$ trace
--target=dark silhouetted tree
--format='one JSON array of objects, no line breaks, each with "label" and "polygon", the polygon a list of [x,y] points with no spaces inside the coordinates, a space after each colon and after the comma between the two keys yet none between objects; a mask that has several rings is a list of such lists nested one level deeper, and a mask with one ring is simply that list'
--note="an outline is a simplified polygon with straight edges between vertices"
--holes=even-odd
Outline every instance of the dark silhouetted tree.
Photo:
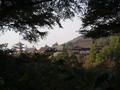
[{"label": "dark silhouetted tree", "polygon": [[86,11],[84,11],[84,14],[82,19],[83,23],[83,27],[81,32],[85,34],[86,36],[94,38],[104,37],[105,35],[105,37],[110,35],[119,34],[120,32],[119,28],[120,30],[120,0],[88,0],[88,3],[86,5]]},{"label": "dark silhouetted tree", "polygon": [[60,21],[62,20],[60,19],[65,19],[70,18],[75,16],[75,12],[78,12],[80,9],[80,2],[83,0],[0,0],[0,29],[1,31],[5,31],[7,27],[8,30],[12,30],[16,32],[20,32],[24,39],[30,41],[36,41],[38,40],[40,36],[43,36],[47,33],[45,32],[41,31],[37,28],[42,27],[48,27],[52,28],[53,26],[57,24],[61,27],[62,27]]}]

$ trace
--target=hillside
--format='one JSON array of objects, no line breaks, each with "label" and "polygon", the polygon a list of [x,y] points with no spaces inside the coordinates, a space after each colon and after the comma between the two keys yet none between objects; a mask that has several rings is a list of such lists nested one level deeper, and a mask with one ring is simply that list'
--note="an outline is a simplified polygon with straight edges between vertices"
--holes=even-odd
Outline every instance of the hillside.
[{"label": "hillside", "polygon": [[89,38],[85,38],[81,36],[79,36],[75,38],[74,39],[69,41],[70,42],[65,43],[65,45],[67,45],[69,47],[74,46],[72,47],[77,46],[84,48],[90,48],[92,44],[93,40]]},{"label": "hillside", "polygon": [[[78,46],[82,48],[90,48],[93,42],[93,39],[89,38],[84,38],[83,36],[79,36],[71,40],[64,44],[68,47],[73,47]],[[105,46],[107,43],[108,45],[109,37],[102,37],[104,38],[100,38],[96,40],[96,45],[99,46]]]}]

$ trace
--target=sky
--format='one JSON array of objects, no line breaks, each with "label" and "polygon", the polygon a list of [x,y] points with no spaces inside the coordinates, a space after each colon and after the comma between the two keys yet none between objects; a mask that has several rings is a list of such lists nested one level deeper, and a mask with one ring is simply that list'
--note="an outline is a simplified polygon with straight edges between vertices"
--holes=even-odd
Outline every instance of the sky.
[{"label": "sky", "polygon": [[[19,34],[12,31],[5,32],[4,34],[0,34],[0,44],[4,43],[8,43],[8,48],[12,48],[12,46],[20,41],[21,42],[25,44],[25,46],[29,47],[33,47],[33,46],[37,48],[38,50],[40,47],[44,47],[46,45],[51,46],[55,43],[57,42],[58,44],[62,44],[67,42],[73,39],[78,36],[80,36],[80,33],[79,35],[78,31],[81,26],[81,20],[77,17],[76,17],[71,20],[67,19],[69,20],[62,21],[62,24],[63,28],[59,28],[59,26],[56,26],[52,29],[44,29],[48,31],[48,34],[45,38],[41,39],[36,43],[30,43],[27,41],[23,40],[21,36]],[[43,28],[41,29],[40,27],[40,30],[44,30]]]}]

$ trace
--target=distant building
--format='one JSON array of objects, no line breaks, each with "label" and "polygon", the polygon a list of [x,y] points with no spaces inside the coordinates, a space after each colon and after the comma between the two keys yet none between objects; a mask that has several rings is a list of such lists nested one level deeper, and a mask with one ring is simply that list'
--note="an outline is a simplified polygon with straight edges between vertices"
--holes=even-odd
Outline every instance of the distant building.
[{"label": "distant building", "polygon": [[16,54],[22,53],[24,48],[24,44],[20,42],[19,42],[15,44],[12,49],[13,50],[15,51],[15,55]]},{"label": "distant building", "polygon": [[37,51],[37,49],[35,47],[29,48],[26,47],[24,51],[24,52],[29,53],[36,53]]},{"label": "distant building", "polygon": [[[71,57],[74,53],[77,57],[77,59],[79,63],[84,63],[84,62],[87,58],[88,54],[89,56],[91,45],[92,47],[93,43],[94,40],[90,38],[85,38],[80,36],[72,40],[67,43],[66,44],[67,48],[66,49],[68,53],[69,57]],[[96,51],[98,52],[102,49],[103,45],[99,44],[97,44]]]},{"label": "distant building", "polygon": [[88,55],[90,51],[90,48],[85,48],[77,46],[74,47],[70,49],[67,49],[67,51],[69,52],[69,56],[70,55],[74,54],[79,55],[77,54],[82,55]]},{"label": "distant building", "polygon": [[49,52],[51,52],[56,51],[54,49],[46,45],[45,47],[42,47],[37,51],[42,54]]},{"label": "distant building", "polygon": [[79,63],[83,63],[86,59],[87,57],[85,56],[89,55],[90,51],[90,49],[93,43],[93,39],[89,38],[85,38],[81,36],[78,37],[72,40],[67,43],[65,43],[66,49],[68,53],[68,54],[70,58],[73,54],[76,55],[77,59]]},{"label": "distant building", "polygon": [[41,47],[38,52],[43,54],[44,53],[46,52],[47,48],[45,47]]}]

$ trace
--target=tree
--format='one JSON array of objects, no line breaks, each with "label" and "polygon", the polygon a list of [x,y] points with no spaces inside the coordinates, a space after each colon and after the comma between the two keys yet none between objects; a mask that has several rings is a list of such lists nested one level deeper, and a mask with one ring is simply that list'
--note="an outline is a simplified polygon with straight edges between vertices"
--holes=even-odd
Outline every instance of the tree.
[{"label": "tree", "polygon": [[75,12],[79,11],[80,9],[80,4],[79,2],[83,0],[0,0],[0,29],[1,31],[5,31],[7,27],[7,29],[12,30],[16,32],[20,32],[24,39],[30,41],[37,41],[39,39],[40,35],[41,37],[45,35],[47,33],[42,31],[41,31],[37,28],[42,27],[48,27],[52,28],[55,24],[57,24],[61,27],[62,27],[60,21],[62,20],[60,19],[65,19],[70,18],[75,16]]},{"label": "tree", "polygon": [[90,52],[89,59],[93,62],[91,63],[95,63],[96,56],[97,52],[97,48],[96,44],[93,44],[90,50]]},{"label": "tree", "polygon": [[101,52],[104,56],[105,57],[112,59],[110,60],[118,61],[119,63],[120,57],[120,36],[114,35],[116,36],[111,36],[109,42],[109,44],[106,48],[105,46]]},{"label": "tree", "polygon": [[110,62],[108,61],[116,63],[119,67],[120,61],[120,36],[116,35],[109,37],[108,43],[109,41],[109,43],[102,47],[101,50],[99,50],[98,54],[95,50],[95,47],[92,47],[89,58],[90,59],[89,61],[90,63],[90,60],[94,61],[95,65],[99,65],[105,62]]},{"label": "tree", "polygon": [[88,37],[96,38],[109,36],[110,35],[119,34],[120,32],[119,28],[120,30],[120,0],[88,0],[88,3],[86,5],[86,11],[84,11],[84,14],[82,19],[83,23],[83,27],[81,31],[83,33]]},{"label": "tree", "polygon": [[96,43],[95,43],[91,46],[90,53],[87,58],[87,61],[86,59],[84,64],[83,67],[87,69],[91,69],[94,65],[95,67],[96,62],[95,64],[96,61],[97,49]]},{"label": "tree", "polygon": [[5,50],[7,48],[8,44],[9,43],[4,43],[6,44],[0,44],[0,50]]},{"label": "tree", "polygon": [[15,49],[18,49],[20,53],[22,53],[24,46],[24,44],[20,42],[16,44],[14,44],[16,45],[12,47]]}]

